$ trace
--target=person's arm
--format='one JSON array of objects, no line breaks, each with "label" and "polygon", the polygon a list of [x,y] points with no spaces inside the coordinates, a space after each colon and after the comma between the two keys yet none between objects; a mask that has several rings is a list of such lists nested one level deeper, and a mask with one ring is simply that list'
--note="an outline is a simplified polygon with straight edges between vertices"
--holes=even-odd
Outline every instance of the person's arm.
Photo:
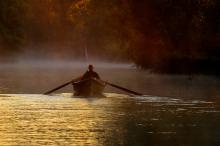
[{"label": "person's arm", "polygon": [[81,79],[85,79],[89,77],[89,75],[88,71],[84,73]]},{"label": "person's arm", "polygon": [[98,73],[95,73],[95,77],[98,79],[100,79],[100,75],[99,77]]},{"label": "person's arm", "polygon": [[79,76],[79,77],[72,80],[73,83],[84,79],[89,75],[87,75],[88,73],[87,72],[85,73],[81,76]]},{"label": "person's arm", "polygon": [[78,81],[82,80],[83,76],[80,76],[72,80],[73,83]]}]

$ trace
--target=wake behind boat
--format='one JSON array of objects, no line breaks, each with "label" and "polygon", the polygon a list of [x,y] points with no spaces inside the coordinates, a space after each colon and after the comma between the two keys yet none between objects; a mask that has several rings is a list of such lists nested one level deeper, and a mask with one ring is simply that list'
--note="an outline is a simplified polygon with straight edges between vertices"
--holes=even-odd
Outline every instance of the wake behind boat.
[{"label": "wake behind boat", "polygon": [[104,96],[103,93],[103,91],[106,85],[105,83],[101,81],[94,78],[92,78],[88,79],[82,80],[75,82],[72,83],[74,91],[74,96],[78,96],[91,97],[99,97]]}]

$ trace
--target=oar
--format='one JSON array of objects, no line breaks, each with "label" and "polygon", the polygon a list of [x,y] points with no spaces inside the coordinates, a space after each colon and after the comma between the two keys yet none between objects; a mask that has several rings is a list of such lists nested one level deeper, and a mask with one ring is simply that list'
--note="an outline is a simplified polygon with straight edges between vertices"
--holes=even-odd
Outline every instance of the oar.
[{"label": "oar", "polygon": [[44,93],[46,95],[50,94],[51,93],[64,87],[70,84],[71,82],[72,84],[72,81],[68,81],[70,82],[67,82],[51,90]]},{"label": "oar", "polygon": [[111,86],[122,90],[135,95],[141,96],[144,94],[136,92],[125,88],[114,84],[112,83],[106,82],[108,81],[102,81]]},{"label": "oar", "polygon": [[44,93],[46,95],[47,95],[62,88],[72,83],[73,82],[77,81],[77,80],[81,79],[81,77],[77,77],[79,78],[76,78],[59,86],[55,88]]}]

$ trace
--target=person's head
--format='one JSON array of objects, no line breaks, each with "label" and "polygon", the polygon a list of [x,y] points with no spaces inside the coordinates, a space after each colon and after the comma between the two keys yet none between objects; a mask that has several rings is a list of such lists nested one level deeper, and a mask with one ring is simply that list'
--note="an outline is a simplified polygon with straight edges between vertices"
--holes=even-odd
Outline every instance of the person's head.
[{"label": "person's head", "polygon": [[90,64],[88,67],[89,72],[90,71],[93,71],[93,67],[94,69],[93,65]]}]

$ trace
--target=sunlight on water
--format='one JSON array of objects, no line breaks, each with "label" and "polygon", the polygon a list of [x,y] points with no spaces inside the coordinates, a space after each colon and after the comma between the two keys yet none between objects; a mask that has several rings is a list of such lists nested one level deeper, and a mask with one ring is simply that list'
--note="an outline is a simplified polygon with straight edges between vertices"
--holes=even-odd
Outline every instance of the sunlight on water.
[{"label": "sunlight on water", "polygon": [[[0,94],[0,145],[88,145],[121,145],[134,144],[138,145],[151,144],[168,144],[172,141],[173,145],[183,144],[188,145],[194,145],[200,143],[199,141],[194,141],[193,136],[202,141],[204,145],[209,144],[217,144],[220,129],[219,124],[220,118],[220,109],[217,103],[198,100],[182,100],[173,98],[148,96],[138,97],[132,97],[122,94],[106,93],[107,98],[74,98],[71,93],[63,93],[48,96],[37,94]],[[209,132],[205,134],[203,130]]]},{"label": "sunlight on water", "polygon": [[1,98],[1,106],[0,110],[1,112],[0,131],[2,136],[1,139],[1,145],[44,145],[60,145],[77,144],[75,145],[83,144],[98,145],[97,139],[99,136],[99,134],[104,132],[102,126],[105,125],[105,121],[102,120],[103,116],[107,116],[102,109],[97,109],[94,105],[99,103],[99,101],[90,101],[83,99],[79,99],[51,97],[36,95],[13,95],[7,98],[5,97]]},{"label": "sunlight on water", "polygon": [[117,89],[106,87],[105,92],[106,98],[77,98],[72,96],[72,93],[61,93],[64,92],[72,92],[72,86],[68,86],[62,89],[50,96],[46,96],[41,94],[78,76],[85,72],[87,64],[68,62],[59,62],[55,63],[47,62],[27,63],[20,62],[13,64],[7,64],[0,66],[0,101],[0,146],[9,145],[33,146],[40,145],[63,146],[70,145],[104,145],[136,145],[140,146],[151,145],[171,145],[175,146],[208,145],[220,145],[220,104],[219,100],[220,90],[220,79],[212,76],[194,76],[189,81],[188,76],[151,74],[147,71],[135,70],[128,64],[95,64],[95,69],[100,75],[102,79],[148,95],[142,96],[129,96]]}]

